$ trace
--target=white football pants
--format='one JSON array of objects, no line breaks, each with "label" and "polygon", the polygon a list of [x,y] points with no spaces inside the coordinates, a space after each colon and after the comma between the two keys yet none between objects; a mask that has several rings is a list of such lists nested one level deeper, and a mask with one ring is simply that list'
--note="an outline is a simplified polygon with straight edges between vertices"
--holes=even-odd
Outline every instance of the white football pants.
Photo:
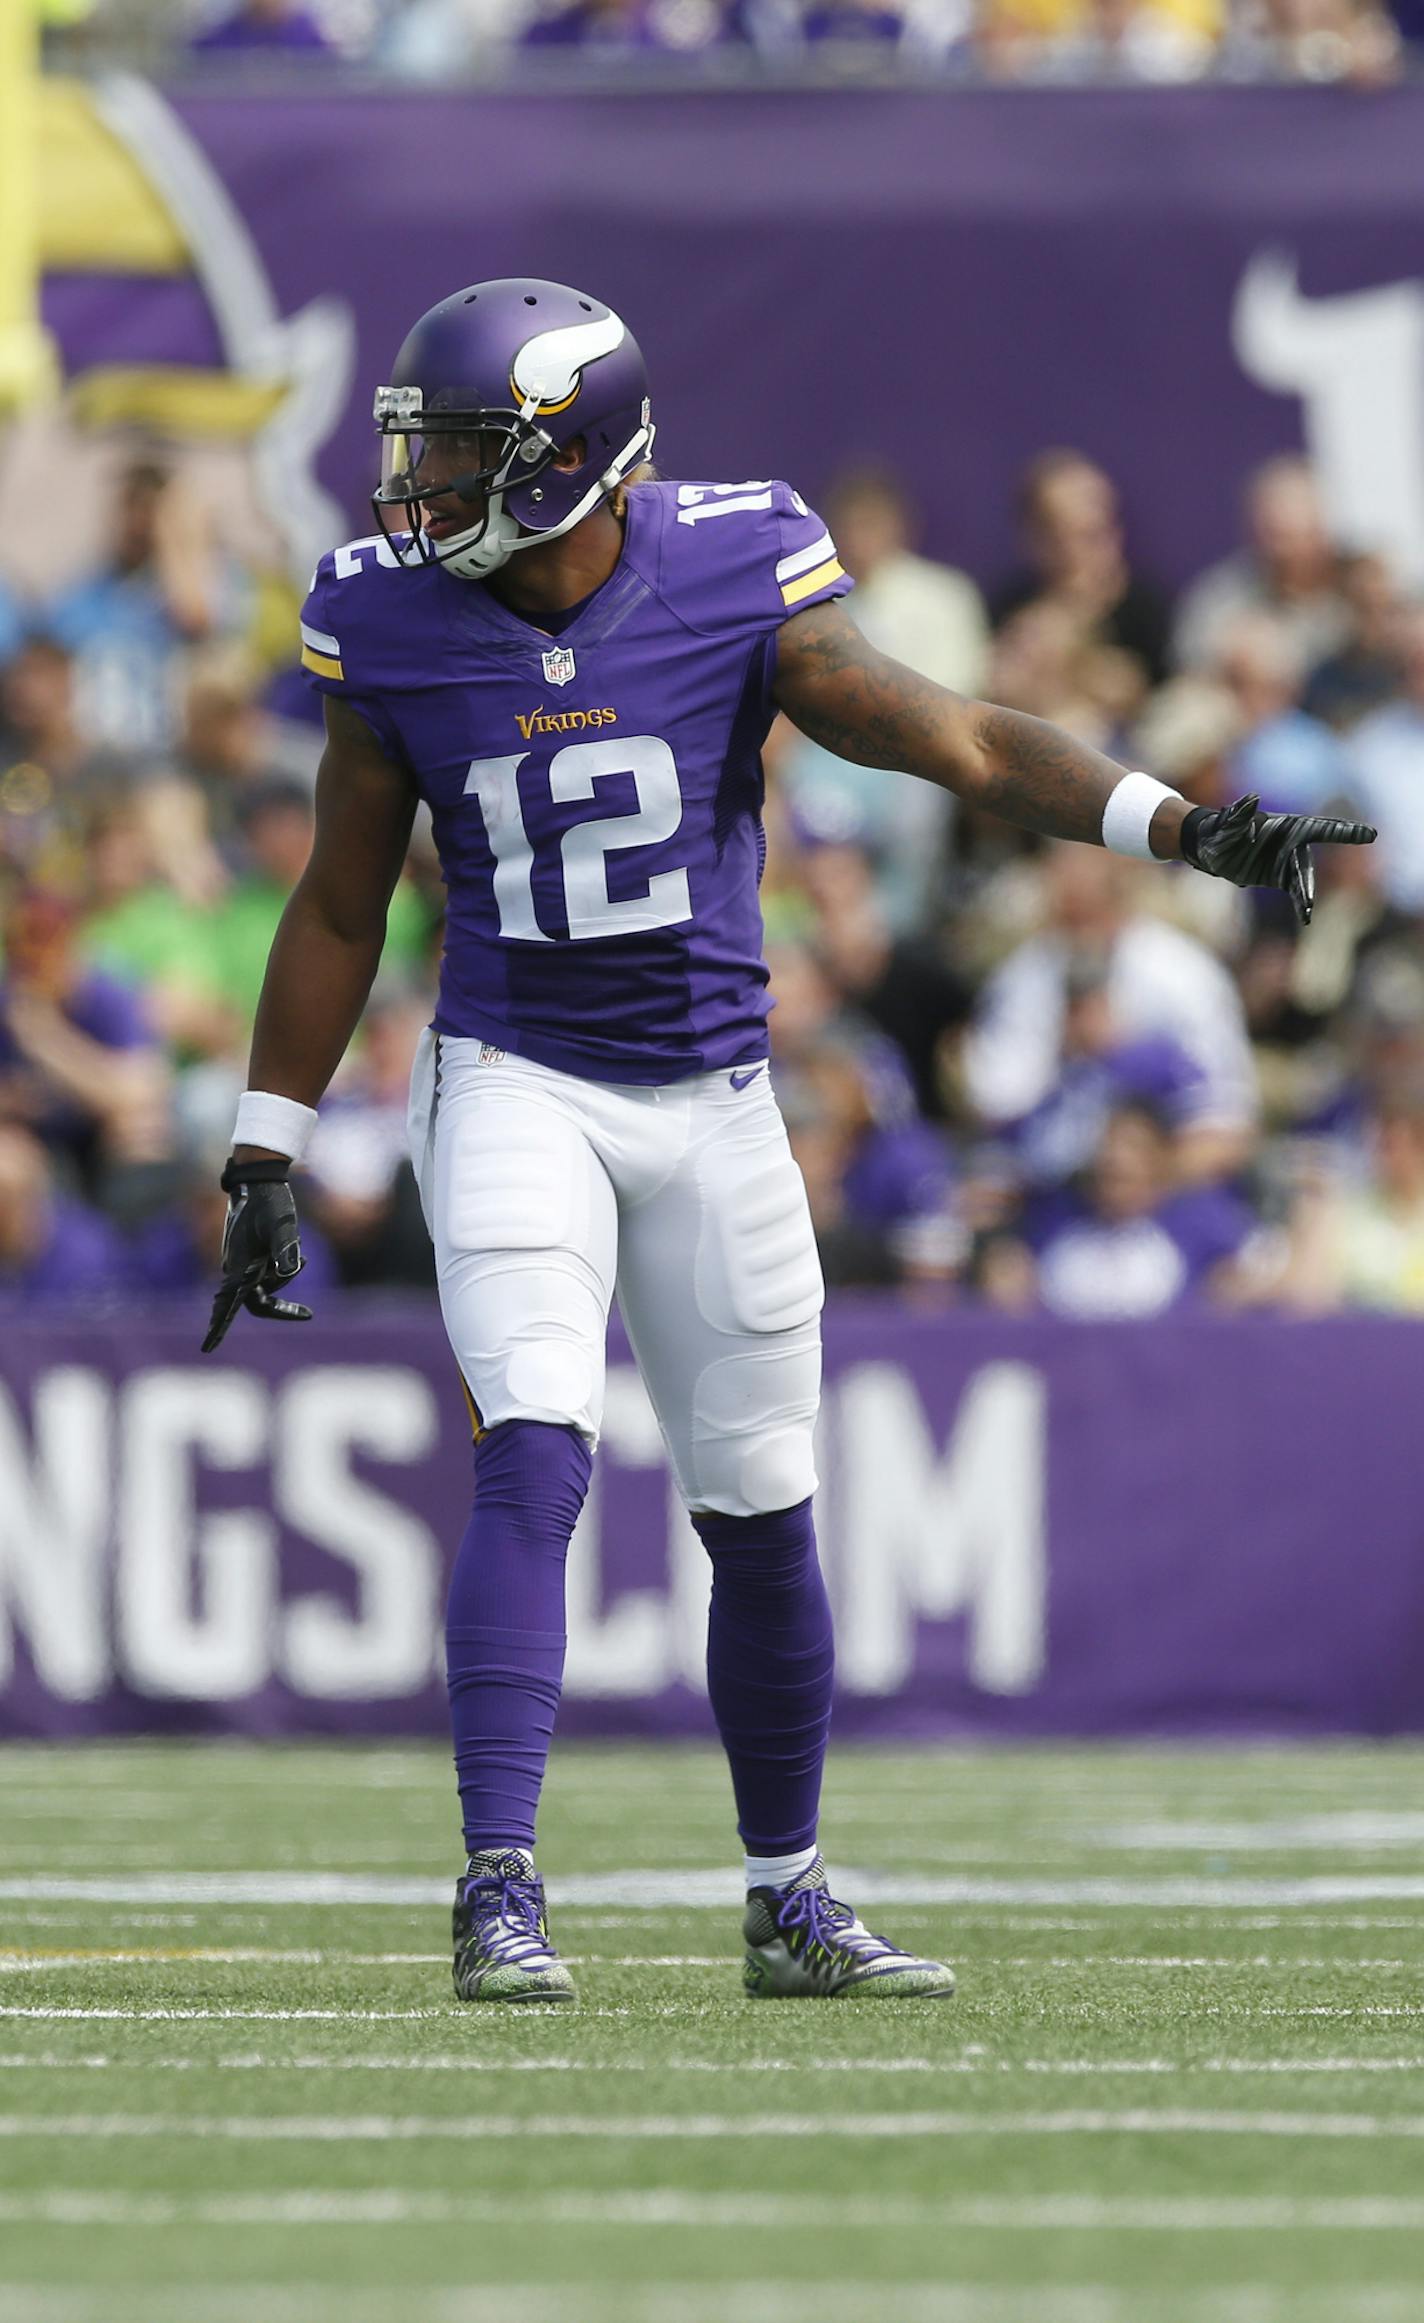
[{"label": "white football pants", "polygon": [[465,1039],[424,1034],[412,1078],[411,1150],[435,1250],[443,1321],[483,1429],[517,1418],[574,1426],[594,1445],[601,1425],[607,1316],[614,1291],[684,1499],[691,1509],[744,1517],[797,1505],[815,1490],[812,1438],[819,1396],[821,1273],[803,1184],[763,1065],[738,1089],[725,1069],[660,1087],[612,1086],[579,1079]]}]

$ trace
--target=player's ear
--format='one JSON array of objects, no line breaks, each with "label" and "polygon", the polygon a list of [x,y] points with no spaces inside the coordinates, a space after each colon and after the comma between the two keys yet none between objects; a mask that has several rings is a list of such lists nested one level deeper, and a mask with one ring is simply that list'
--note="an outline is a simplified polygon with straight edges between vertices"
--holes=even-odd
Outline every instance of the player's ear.
[{"label": "player's ear", "polygon": [[554,469],[567,473],[574,472],[583,465],[588,455],[587,438],[579,434],[557,452],[552,463]]}]

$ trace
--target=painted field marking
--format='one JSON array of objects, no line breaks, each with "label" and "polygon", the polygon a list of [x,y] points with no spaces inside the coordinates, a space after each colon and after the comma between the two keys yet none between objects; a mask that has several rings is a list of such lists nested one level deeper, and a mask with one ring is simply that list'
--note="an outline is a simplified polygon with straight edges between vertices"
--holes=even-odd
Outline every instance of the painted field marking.
[{"label": "painted field marking", "polygon": [[[341,2009],[136,2005],[125,2007],[37,2004],[0,2006],[0,2019],[33,2021],[176,2022],[188,2021],[353,2022],[422,2021],[469,2022],[468,2009],[456,2004],[397,2009]],[[634,2012],[629,2006],[579,2007],[579,2019],[626,2017]],[[686,2005],[639,2009],[640,2016],[667,2015],[686,2016],[689,2012]],[[545,2022],[559,2014],[555,2009],[527,2021]]]},{"label": "painted field marking", "polygon": [[[1123,2197],[1065,2196],[984,2198],[852,2197],[567,2189],[556,2195],[522,2192],[514,2216],[515,2224],[807,2228],[866,2230],[934,2225],[959,2230],[1187,2233],[1424,2232],[1424,2200],[1408,2197]],[[387,2226],[406,2223],[511,2225],[511,2198],[470,2193],[438,2194],[374,2187],[358,2191],[182,2197],[62,2190],[0,2196],[0,2224],[47,2224],[106,2227],[227,2226]]]},{"label": "painted field marking", "polygon": [[[417,2288],[420,2323],[503,2323],[514,2314],[524,2323],[606,2323],[615,2312],[619,2323],[724,2323],[728,2314],[787,2323],[864,2323],[865,2316],[883,2313],[892,2289],[896,2323],[1021,2323],[1041,2302],[1041,2286],[988,2288],[932,2282],[858,2281],[839,2275],[835,2282],[725,2281],[713,2286],[681,2282],[620,2285],[615,2295],[519,2282],[447,2289]],[[251,2323],[254,2315],[269,2323],[391,2323],[389,2294],[374,2303],[358,2294],[253,2284],[236,2299],[200,2284],[138,2294],[120,2307],[112,2290],[89,2295],[0,2282],[0,2308],[9,2323],[111,2323],[115,2315],[141,2315],[143,2323]],[[1207,2293],[1180,2292],[1167,2308],[1154,2298],[1155,2323],[1330,2323],[1418,2323],[1417,2293],[1411,2286],[1336,2292],[1325,2306],[1260,2284],[1224,2283]],[[1141,2296],[1107,2287],[1081,2285],[1053,2292],[1053,2323],[1142,2323]]]},{"label": "painted field marking", "polygon": [[[1096,1906],[1105,1908],[1190,1907],[1215,1910],[1377,1902],[1424,1902],[1424,1874],[1318,1874],[1295,1878],[1227,1880],[1175,1874],[1139,1878],[1097,1877],[1045,1880],[836,1871],[831,1882],[866,1904],[936,1907],[949,1905]],[[221,1872],[146,1871],[122,1878],[41,1874],[0,1878],[0,1901],[175,1905],[212,1904],[374,1905],[414,1908],[448,1905],[453,1879],[344,1872],[234,1870]],[[735,1909],[744,1900],[742,1882],[733,1869],[646,1870],[555,1876],[548,1884],[555,1905],[618,1906],[643,1910]]]},{"label": "painted field marking", "polygon": [[[746,2060],[559,2058],[504,2058],[441,2052],[425,2056],[325,2057],[318,2055],[275,2056],[258,2053],[133,2058],[100,2054],[66,2055],[44,2051],[0,2053],[0,2071],[87,2071],[115,2069],[132,2073],[207,2071],[258,2071],[266,2073],[560,2073],[606,2075],[660,2074],[745,2076]],[[1089,2060],[886,2057],[782,2059],[761,2057],[756,2062],[757,2073],[949,2076],[1080,2078],[1168,2077],[1206,2074],[1252,2077],[1401,2073],[1424,2074],[1424,2058],[1367,2057],[1246,2060],[1234,2058]]]},{"label": "painted field marking", "polygon": [[[1424,2116],[1126,2109],[1116,2111],[1073,2108],[1043,2112],[1000,2113],[935,2111],[847,2115],[801,2114],[625,2116],[548,2115],[505,2118],[498,2126],[499,2140],[598,2139],[608,2142],[712,2141],[772,2137],[869,2141],[999,2136],[1194,2136],[1383,2141],[1424,2139]],[[0,2139],[154,2140],[324,2144],[487,2140],[492,2132],[488,2115],[195,2115],[120,2114],[0,2115]]]},{"label": "painted field marking", "polygon": [[[44,1972],[66,1967],[168,1963],[261,1964],[279,1966],[444,1966],[449,1954],[425,1952],[360,1952],[318,1947],[294,1948],[251,1946],[161,1946],[124,1948],[13,1946],[0,1949],[0,1975]],[[1086,1952],[1068,1956],[994,1955],[992,1965],[999,1969],[1078,1972],[1095,1969],[1187,1971],[1244,1970],[1396,1971],[1417,1974],[1420,1962],[1396,1956],[1343,1958],[1314,1954],[1121,1955]],[[724,1968],[737,1957],[731,1944],[720,1954],[612,1954],[563,1952],[568,1965],[625,1968]]]}]

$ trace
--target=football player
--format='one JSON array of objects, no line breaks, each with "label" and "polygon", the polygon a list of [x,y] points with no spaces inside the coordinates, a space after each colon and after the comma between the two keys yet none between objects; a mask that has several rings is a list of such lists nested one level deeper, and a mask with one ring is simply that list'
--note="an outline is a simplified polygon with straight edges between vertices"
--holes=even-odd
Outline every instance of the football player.
[{"label": "football player", "polygon": [[1312,842],[1372,839],[1355,823],[1259,813],[1253,799],[1206,811],[1032,718],[941,690],[868,646],[843,604],[850,587],[825,526],[784,482],[668,483],[646,473],[654,437],[643,358],[622,319],[591,295],[535,279],[462,288],[420,318],[374,402],[383,455],[374,534],[322,559],[302,618],[303,662],[327,703],[315,846],[274,941],[224,1184],[231,1202],[208,1349],[242,1306],[261,1318],[303,1318],[285,1291],[302,1262],[289,1178],[368,996],[418,800],[429,805],[449,896],[439,1003],[412,1076],[411,1148],[436,1253],[442,1312],[476,1430],[474,1508],[454,1565],[447,1617],[448,1685],[466,1850],[454,1914],[456,1991],[466,2000],[568,2002],[574,1985],[551,1944],[533,1855],[535,1816],[563,1676],[565,1558],[599,1435],[607,1313],[615,1290],[678,1485],[712,1563],[707,1685],[730,1768],[747,1876],[745,1989],[755,1996],[945,1997],[953,1973],[872,1932],[827,1889],[816,1827],[832,1689],[833,1633],[811,1524],[822,1283],[805,1196],[770,1085],[758,886],[763,857],[761,745],[776,711],[840,757],[921,777],[1028,829],[1284,889],[1309,916]]}]

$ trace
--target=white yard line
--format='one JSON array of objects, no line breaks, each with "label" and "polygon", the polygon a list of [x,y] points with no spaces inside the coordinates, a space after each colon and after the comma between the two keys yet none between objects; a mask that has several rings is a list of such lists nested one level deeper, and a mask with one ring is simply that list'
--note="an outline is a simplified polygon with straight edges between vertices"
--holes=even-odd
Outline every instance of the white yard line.
[{"label": "white yard line", "polygon": [[0,2223],[113,2227],[220,2226],[389,2226],[398,2224],[527,2225],[850,2229],[854,2231],[930,2226],[952,2230],[1212,2233],[1424,2232],[1424,2199],[1406,2197],[1102,2197],[1088,2196],[923,2198],[889,2195],[866,2198],[765,2193],[621,2192],[610,2189],[566,2189],[554,2194],[523,2190],[517,2196],[419,2192],[375,2187],[354,2191],[183,2197],[79,2190],[0,2195]]},{"label": "white yard line", "polygon": [[[1424,2139],[1424,2116],[1171,2109],[1159,2111],[1073,2109],[1034,2112],[936,2111],[852,2114],[708,2114],[507,2116],[498,2125],[499,2140],[590,2139],[618,2142],[713,2141],[756,2138],[834,2139],[861,2142],[912,2139],[1084,2136],[1192,2136],[1381,2141]],[[153,2140],[323,2144],[489,2140],[492,2130],[489,2115],[166,2115],[132,2113],[0,2116],[0,2140]]]},{"label": "white yard line", "polygon": [[[447,1952],[360,1952],[329,1948],[155,1946],[120,1949],[101,1948],[9,1947],[0,1950],[0,1975],[46,1972],[63,1968],[156,1963],[264,1964],[302,1966],[425,1966],[446,1964]],[[1353,1957],[1280,1953],[1193,1955],[1122,1955],[1086,1952],[1073,1955],[994,1955],[992,1965],[998,1969],[1079,1973],[1097,1969],[1204,1971],[1257,1969],[1273,1973],[1286,1970],[1418,1972],[1419,1962],[1398,1956]],[[568,1965],[619,1968],[725,1968],[736,1955],[731,1945],[719,1954],[613,1954],[562,1952]]]},{"label": "white yard line", "polygon": [[[1424,1902],[1424,1874],[1331,1873],[1290,1878],[1225,1879],[1187,1874],[1041,1879],[835,1871],[831,1882],[866,1905],[945,1906],[1006,1905],[1055,1907],[1250,1909],[1371,1902]],[[454,1879],[332,1871],[260,1871],[186,1872],[157,1870],[119,1877],[36,1874],[0,1878],[0,1901],[178,1905],[217,1904],[380,1906],[427,1908],[448,1905]],[[647,1911],[735,1908],[742,1899],[741,1881],[731,1868],[677,1870],[628,1870],[550,1878],[550,1897],[555,1906],[616,1906]]]},{"label": "white yard line", "polygon": [[[130,2073],[212,2071],[280,2073],[559,2073],[604,2075],[672,2074],[746,2076],[746,2060],[586,2058],[497,2058],[467,2052],[365,2057],[247,2053],[223,2057],[207,2054],[141,2058],[42,2051],[0,2053],[0,2071],[64,2072],[115,2069]],[[1038,2059],[841,2057],[794,2059],[760,2057],[754,2066],[757,2073],[944,2076],[1080,2078],[1166,2077],[1205,2074],[1251,2077],[1408,2073],[1424,2075],[1424,2057],[1354,2057],[1319,2059]]]},{"label": "white yard line", "polygon": [[[147,2005],[120,2007],[37,2004],[0,2006],[0,2019],[35,2021],[200,2021],[341,2022],[429,2021],[470,2022],[468,2009],[457,2004],[402,2009],[218,2007]],[[578,2009],[580,2020],[628,2016],[634,2012],[627,2006],[584,2007]],[[640,2008],[639,2015],[687,2015],[687,2004],[662,2008]],[[545,2022],[561,2015],[559,2010],[552,2009],[521,2021]]]}]

